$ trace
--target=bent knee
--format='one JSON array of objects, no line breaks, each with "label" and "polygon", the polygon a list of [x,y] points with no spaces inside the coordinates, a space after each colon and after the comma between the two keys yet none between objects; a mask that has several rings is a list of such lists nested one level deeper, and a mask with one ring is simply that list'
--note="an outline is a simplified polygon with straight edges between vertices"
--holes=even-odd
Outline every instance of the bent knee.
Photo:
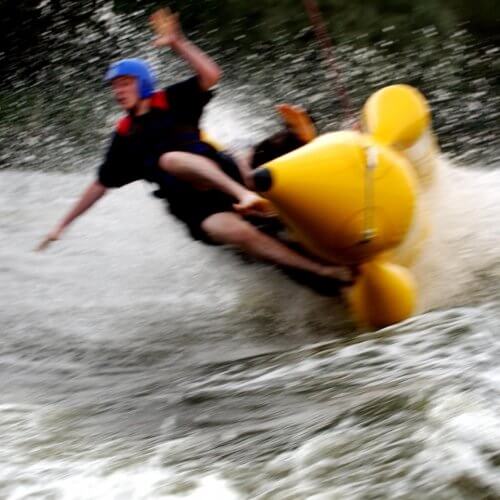
[{"label": "bent knee", "polygon": [[158,163],[161,168],[166,171],[171,173],[175,173],[179,169],[182,164],[183,153],[173,151],[175,152],[167,152],[162,154],[159,159]]},{"label": "bent knee", "polygon": [[207,233],[210,238],[219,243],[234,245],[243,248],[247,247],[256,236],[257,229],[236,214],[230,213],[221,213],[210,216],[202,222],[201,227],[203,231]]}]

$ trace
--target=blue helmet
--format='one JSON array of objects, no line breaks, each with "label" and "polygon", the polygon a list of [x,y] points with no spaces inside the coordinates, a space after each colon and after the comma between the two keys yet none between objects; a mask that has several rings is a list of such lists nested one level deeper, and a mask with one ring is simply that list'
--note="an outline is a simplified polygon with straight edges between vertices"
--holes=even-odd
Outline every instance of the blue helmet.
[{"label": "blue helmet", "polygon": [[131,76],[137,78],[139,85],[139,94],[141,99],[145,99],[149,97],[153,94],[155,86],[155,77],[149,66],[144,60],[138,59],[124,59],[110,65],[106,74],[105,79],[107,82],[121,76]]}]

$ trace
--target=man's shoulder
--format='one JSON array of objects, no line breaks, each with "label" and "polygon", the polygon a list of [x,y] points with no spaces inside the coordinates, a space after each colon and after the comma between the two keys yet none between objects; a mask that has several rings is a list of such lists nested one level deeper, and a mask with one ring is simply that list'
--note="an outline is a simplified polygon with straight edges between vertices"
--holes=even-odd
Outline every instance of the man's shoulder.
[{"label": "man's shoulder", "polygon": [[130,135],[132,128],[132,117],[129,115],[125,115],[118,120],[115,127],[115,131],[118,136],[122,137]]},{"label": "man's shoulder", "polygon": [[208,92],[201,88],[199,79],[197,75],[193,75],[191,76],[176,82],[168,86],[164,89],[168,96],[169,94],[173,99],[178,98],[192,98],[193,96],[206,94],[204,93]]},{"label": "man's shoulder", "polygon": [[151,106],[154,108],[164,110],[168,110],[170,107],[168,88],[156,91],[155,91],[151,97]]},{"label": "man's shoulder", "polygon": [[200,113],[203,107],[210,101],[214,94],[212,90],[205,90],[201,88],[198,76],[194,75],[171,85],[165,88],[165,92],[167,93],[172,110],[177,111],[184,112],[187,110],[192,110],[196,114]]}]

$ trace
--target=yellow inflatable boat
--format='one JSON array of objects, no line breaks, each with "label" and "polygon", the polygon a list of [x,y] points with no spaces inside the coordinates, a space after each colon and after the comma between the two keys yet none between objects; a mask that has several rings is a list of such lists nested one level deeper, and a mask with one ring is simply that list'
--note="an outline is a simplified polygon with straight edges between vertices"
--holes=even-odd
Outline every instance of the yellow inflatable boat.
[{"label": "yellow inflatable boat", "polygon": [[394,85],[380,90],[369,98],[363,109],[363,132],[347,131],[328,133],[315,138],[304,146],[270,162],[256,170],[254,177],[258,192],[271,201],[296,240],[312,253],[329,262],[356,266],[360,270],[356,282],[345,294],[354,316],[361,322],[374,327],[383,327],[408,318],[414,312],[417,301],[417,291],[415,281],[407,267],[416,256],[429,229],[420,194],[432,182],[438,150],[431,129],[430,111],[426,99],[415,89],[406,85]]}]

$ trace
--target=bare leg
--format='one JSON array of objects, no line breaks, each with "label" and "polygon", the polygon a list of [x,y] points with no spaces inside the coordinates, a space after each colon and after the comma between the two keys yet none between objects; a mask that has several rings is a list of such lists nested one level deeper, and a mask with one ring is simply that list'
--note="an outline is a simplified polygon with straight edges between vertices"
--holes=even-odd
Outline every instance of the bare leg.
[{"label": "bare leg", "polygon": [[219,243],[233,245],[239,248],[245,252],[258,258],[288,267],[304,270],[322,276],[349,282],[353,278],[348,268],[319,263],[294,251],[279,241],[263,233],[235,213],[223,212],[212,215],[203,221],[202,228],[213,240]]},{"label": "bare leg", "polygon": [[169,152],[162,155],[159,160],[159,166],[164,170],[198,188],[208,188],[217,189],[233,197],[237,202],[234,206],[236,210],[242,213],[256,212],[269,215],[274,211],[270,203],[231,178],[222,171],[215,162],[202,156],[184,152]]}]

